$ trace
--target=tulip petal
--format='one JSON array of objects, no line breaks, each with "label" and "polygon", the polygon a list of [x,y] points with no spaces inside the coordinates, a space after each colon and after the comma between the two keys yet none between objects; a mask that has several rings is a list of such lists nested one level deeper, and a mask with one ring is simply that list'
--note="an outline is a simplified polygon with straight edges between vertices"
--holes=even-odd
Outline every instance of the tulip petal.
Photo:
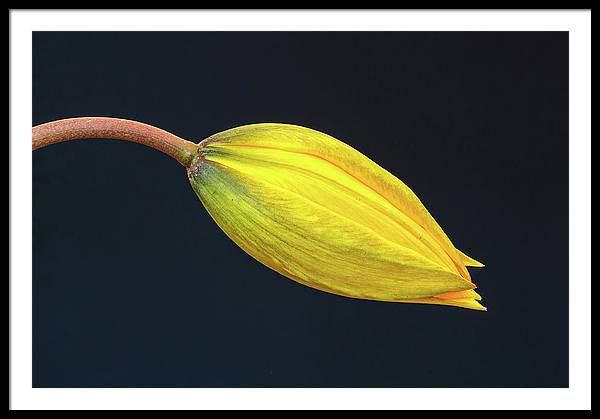
[{"label": "tulip petal", "polygon": [[224,131],[207,138],[206,144],[222,145],[227,144],[242,146],[266,147],[281,150],[292,151],[315,156],[330,162],[357,179],[382,197],[421,226],[433,236],[442,248],[454,262],[461,273],[468,275],[462,257],[438,224],[411,189],[399,179],[350,146],[328,135],[312,129],[294,125],[270,123],[243,126]]},{"label": "tulip petal", "polygon": [[403,300],[399,302],[409,303],[430,304],[445,305],[464,308],[476,310],[481,311],[487,311],[487,308],[480,304],[477,300],[469,298],[461,299],[450,299],[428,298],[421,299]]},{"label": "tulip petal", "polygon": [[414,249],[434,262],[450,269],[454,269],[454,263],[438,245],[428,232],[394,207],[379,195],[354,178],[328,162],[317,157],[300,153],[250,146],[236,147],[217,145],[208,149],[204,155],[207,160],[220,163],[237,170],[251,177],[259,178],[276,186],[291,190],[344,216],[350,217],[358,223],[366,225],[379,234],[406,247]]},{"label": "tulip petal", "polygon": [[476,267],[483,267],[486,266],[482,263],[468,256],[459,250],[457,249],[458,252],[465,266]]},{"label": "tulip petal", "polygon": [[433,296],[443,292],[470,289],[475,286],[458,275],[434,264],[416,252],[389,241],[363,226],[303,197],[296,193],[264,181],[259,181],[224,165],[222,161],[203,165],[200,169],[200,177],[207,181],[192,184],[211,215],[228,236],[248,253],[267,266],[289,277],[310,286],[346,296],[389,301]]}]

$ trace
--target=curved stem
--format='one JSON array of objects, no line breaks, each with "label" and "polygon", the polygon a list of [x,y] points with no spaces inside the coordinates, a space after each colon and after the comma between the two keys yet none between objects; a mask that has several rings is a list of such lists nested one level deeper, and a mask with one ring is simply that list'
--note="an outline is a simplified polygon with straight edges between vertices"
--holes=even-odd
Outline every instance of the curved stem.
[{"label": "curved stem", "polygon": [[32,151],[49,145],[72,140],[98,138],[114,139],[134,142],[154,148],[174,158],[187,169],[197,153],[198,146],[171,133],[150,125],[126,119],[103,117],[80,117],[59,120],[39,125],[32,128]]}]

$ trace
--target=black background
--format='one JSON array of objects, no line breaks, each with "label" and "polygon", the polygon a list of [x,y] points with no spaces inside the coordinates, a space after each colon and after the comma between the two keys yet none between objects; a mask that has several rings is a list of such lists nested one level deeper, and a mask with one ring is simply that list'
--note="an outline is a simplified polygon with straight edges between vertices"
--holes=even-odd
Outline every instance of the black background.
[{"label": "black background", "polygon": [[227,128],[255,122],[285,122],[316,128],[350,144],[405,181],[416,192],[459,249],[486,263],[486,268],[472,271],[488,313],[440,306],[386,303],[349,299],[313,290],[280,276],[249,257],[219,230],[189,186],[184,169],[177,162],[154,150],[127,142],[95,140],[64,143],[33,152],[33,384],[37,387],[231,387],[246,386],[439,387],[563,387],[568,385],[568,33],[425,33],[70,33],[35,33],[33,39],[33,124],[73,116],[113,116],[143,121],[195,141]]}]

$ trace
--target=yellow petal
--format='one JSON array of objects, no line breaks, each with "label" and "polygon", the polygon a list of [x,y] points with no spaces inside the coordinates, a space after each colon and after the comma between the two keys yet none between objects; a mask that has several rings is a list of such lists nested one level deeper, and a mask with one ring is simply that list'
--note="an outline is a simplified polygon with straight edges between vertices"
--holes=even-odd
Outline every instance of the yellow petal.
[{"label": "yellow petal", "polygon": [[408,300],[403,300],[399,302],[408,303],[432,304],[453,306],[481,311],[487,311],[487,308],[482,305],[476,300],[470,298],[458,299],[440,299],[433,297],[435,298],[428,298]]},{"label": "yellow petal", "polygon": [[482,267],[486,266],[482,263],[468,256],[462,252],[457,249],[458,252],[460,257],[461,257],[462,261],[465,266],[476,267]]},{"label": "yellow petal", "polygon": [[321,290],[352,297],[389,301],[428,299],[420,302],[476,307],[473,294],[463,294],[442,298],[445,293],[467,291],[475,288],[465,267],[465,256],[455,248],[412,191],[403,183],[357,151],[332,137],[307,128],[282,124],[258,124],[233,129],[215,135],[201,143],[201,155],[188,171],[192,186],[213,218],[229,237],[248,253],[267,266],[296,281]]},{"label": "yellow petal", "polygon": [[436,298],[450,300],[470,298],[470,299],[481,300],[481,296],[475,291],[471,289],[471,290],[460,291],[454,292],[447,292],[442,294],[436,295]]}]

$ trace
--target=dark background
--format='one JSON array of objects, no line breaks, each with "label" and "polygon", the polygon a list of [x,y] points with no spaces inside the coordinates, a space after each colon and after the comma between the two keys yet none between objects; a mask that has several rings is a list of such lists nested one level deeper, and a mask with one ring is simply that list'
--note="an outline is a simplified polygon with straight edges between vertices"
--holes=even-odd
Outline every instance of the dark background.
[{"label": "dark background", "polygon": [[33,385],[39,387],[234,387],[242,386],[337,387],[561,387],[568,386],[568,33],[426,33],[69,33],[35,33],[33,37],[33,124],[74,116],[113,116],[143,121],[195,141],[225,129],[254,122],[286,122],[315,128],[347,142],[405,181],[419,196],[459,249],[487,264],[486,268],[472,271],[488,313],[440,306],[386,303],[348,299],[304,287],[264,267],[239,249],[215,224],[189,186],[184,169],[171,158],[144,146],[119,141],[91,140],[59,144],[33,153]]}]

